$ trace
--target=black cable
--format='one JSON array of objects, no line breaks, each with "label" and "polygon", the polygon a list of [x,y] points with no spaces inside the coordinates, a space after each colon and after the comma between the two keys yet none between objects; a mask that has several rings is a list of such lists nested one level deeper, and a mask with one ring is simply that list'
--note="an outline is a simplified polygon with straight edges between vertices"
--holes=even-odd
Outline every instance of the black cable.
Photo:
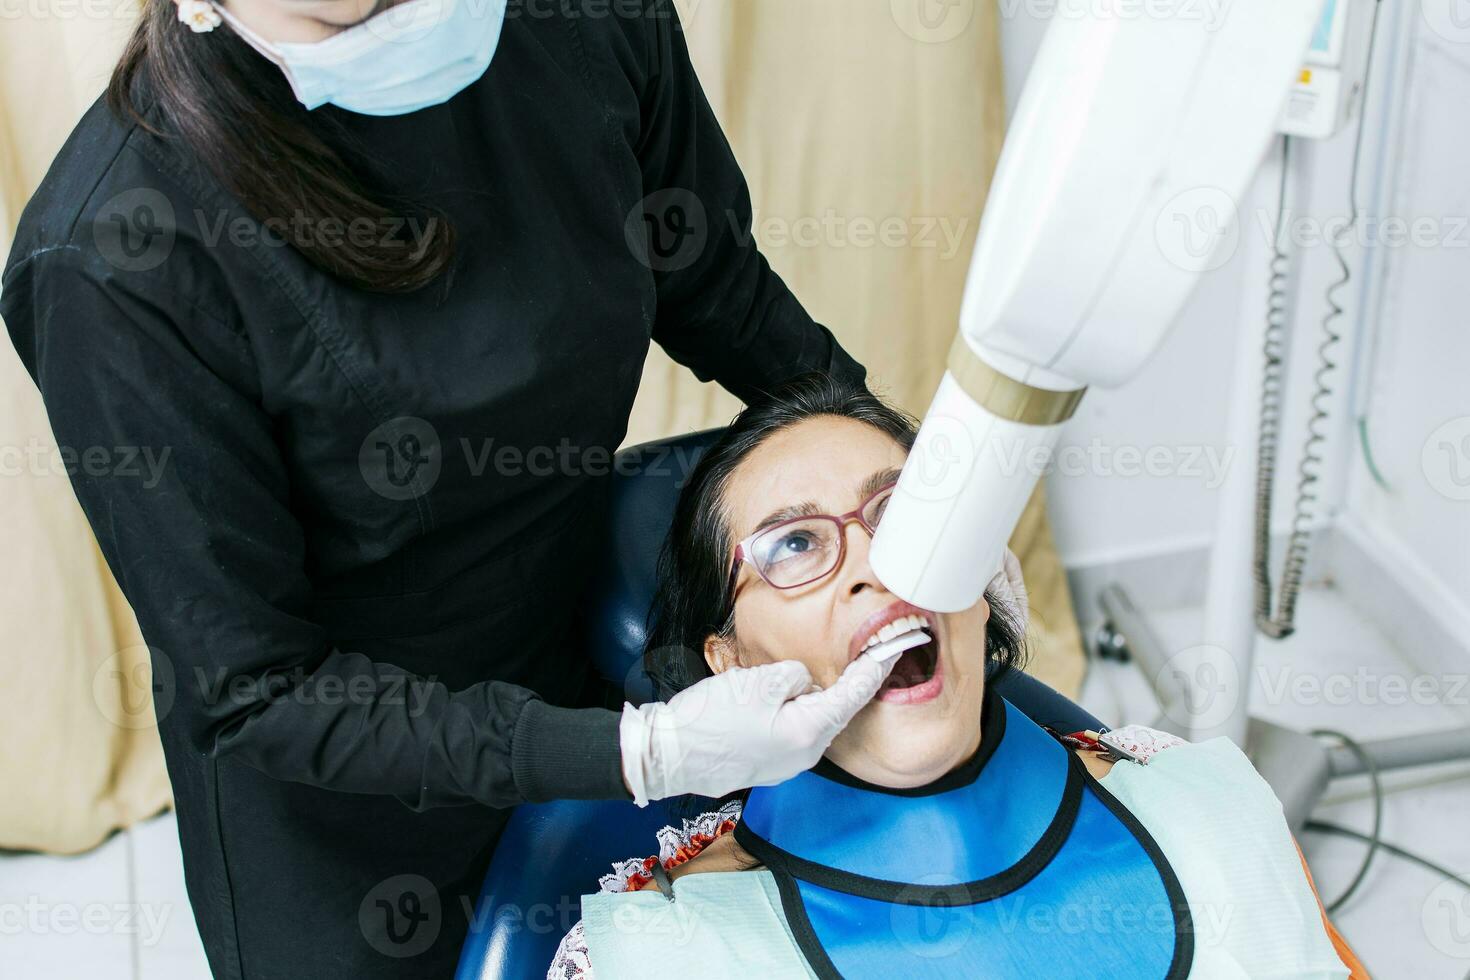
[{"label": "black cable", "polygon": [[[1364,879],[1375,855],[1380,848],[1387,846],[1381,839],[1383,800],[1384,796],[1378,768],[1371,756],[1356,740],[1342,732],[1330,729],[1312,729],[1312,736],[1336,738],[1355,755],[1367,771],[1372,785],[1373,807],[1374,811],[1372,829],[1364,838],[1370,845],[1355,875],[1345,890],[1324,908],[1329,914],[1333,913],[1345,903],[1356,891]],[[1306,826],[1311,827],[1311,821]]]},{"label": "black cable", "polygon": [[[1350,838],[1369,843],[1375,848],[1379,848],[1460,884],[1470,891],[1470,881],[1439,864],[1388,842],[1352,829],[1328,822],[1316,820],[1308,820],[1303,826],[1304,830],[1333,834]],[[1463,979],[1470,980],[1470,973]]]},{"label": "black cable", "polygon": [[[1386,841],[1379,841],[1377,845],[1387,852],[1416,864],[1470,889],[1470,881],[1445,867]],[[1304,825],[1305,830],[1328,833],[1351,838],[1370,843],[1370,836],[1352,829],[1328,822],[1316,820],[1309,820]]]}]

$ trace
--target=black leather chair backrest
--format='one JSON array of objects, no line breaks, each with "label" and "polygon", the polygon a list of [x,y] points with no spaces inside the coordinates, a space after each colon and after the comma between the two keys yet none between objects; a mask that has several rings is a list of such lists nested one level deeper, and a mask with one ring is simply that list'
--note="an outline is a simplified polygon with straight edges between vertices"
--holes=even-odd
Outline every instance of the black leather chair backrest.
[{"label": "black leather chair backrest", "polygon": [[656,560],[668,533],[676,502],[700,456],[714,443],[723,430],[713,429],[633,447],[619,452],[608,503],[607,543],[591,601],[593,632],[586,640],[594,665],[607,680],[623,686],[625,699],[640,705],[652,698],[652,687],[640,664],[646,636],[646,620],[656,592]]}]

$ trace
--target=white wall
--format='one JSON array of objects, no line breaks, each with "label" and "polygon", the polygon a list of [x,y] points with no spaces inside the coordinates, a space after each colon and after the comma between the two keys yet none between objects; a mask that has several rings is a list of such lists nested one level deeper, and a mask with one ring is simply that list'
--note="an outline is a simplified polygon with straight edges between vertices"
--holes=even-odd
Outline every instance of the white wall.
[{"label": "white wall", "polygon": [[1470,104],[1470,29],[1437,32],[1425,18],[1403,17],[1405,36],[1387,100],[1393,121],[1381,163],[1384,189],[1377,210],[1421,225],[1425,232],[1417,242],[1379,244],[1374,251],[1370,291],[1362,299],[1378,334],[1373,356],[1357,393],[1370,436],[1372,451],[1387,488],[1373,479],[1358,449],[1347,479],[1347,513],[1393,571],[1421,596],[1428,614],[1439,618],[1462,638],[1470,635],[1470,169],[1470,127],[1466,123],[1466,106]]}]

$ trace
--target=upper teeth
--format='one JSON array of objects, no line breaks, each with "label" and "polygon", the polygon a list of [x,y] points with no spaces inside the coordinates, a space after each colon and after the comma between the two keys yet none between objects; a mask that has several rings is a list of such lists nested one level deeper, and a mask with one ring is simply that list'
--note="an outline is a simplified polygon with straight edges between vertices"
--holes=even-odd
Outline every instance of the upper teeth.
[{"label": "upper teeth", "polygon": [[909,615],[897,619],[883,626],[867,639],[863,646],[864,650],[875,645],[916,629],[924,628],[929,624],[925,618],[917,615]]}]

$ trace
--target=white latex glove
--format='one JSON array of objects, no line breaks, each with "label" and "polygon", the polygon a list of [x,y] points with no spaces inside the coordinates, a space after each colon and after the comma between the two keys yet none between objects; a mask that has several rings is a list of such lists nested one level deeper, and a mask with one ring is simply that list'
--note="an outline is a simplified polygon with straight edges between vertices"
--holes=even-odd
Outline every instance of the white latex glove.
[{"label": "white latex glove", "polygon": [[1001,567],[988,585],[987,591],[992,593],[998,600],[1012,606],[1022,633],[1026,630],[1029,619],[1029,600],[1019,560],[1010,549],[1006,548],[1003,555]]},{"label": "white latex glove", "polygon": [[700,681],[663,703],[624,705],[620,728],[623,776],[638,805],[682,793],[718,797],[741,788],[780,783],[815,765],[837,734],[875,695],[897,660],[878,662],[866,654],[858,656],[830,688],[813,691],[810,671],[798,661],[785,661],[746,668],[733,668]]}]

